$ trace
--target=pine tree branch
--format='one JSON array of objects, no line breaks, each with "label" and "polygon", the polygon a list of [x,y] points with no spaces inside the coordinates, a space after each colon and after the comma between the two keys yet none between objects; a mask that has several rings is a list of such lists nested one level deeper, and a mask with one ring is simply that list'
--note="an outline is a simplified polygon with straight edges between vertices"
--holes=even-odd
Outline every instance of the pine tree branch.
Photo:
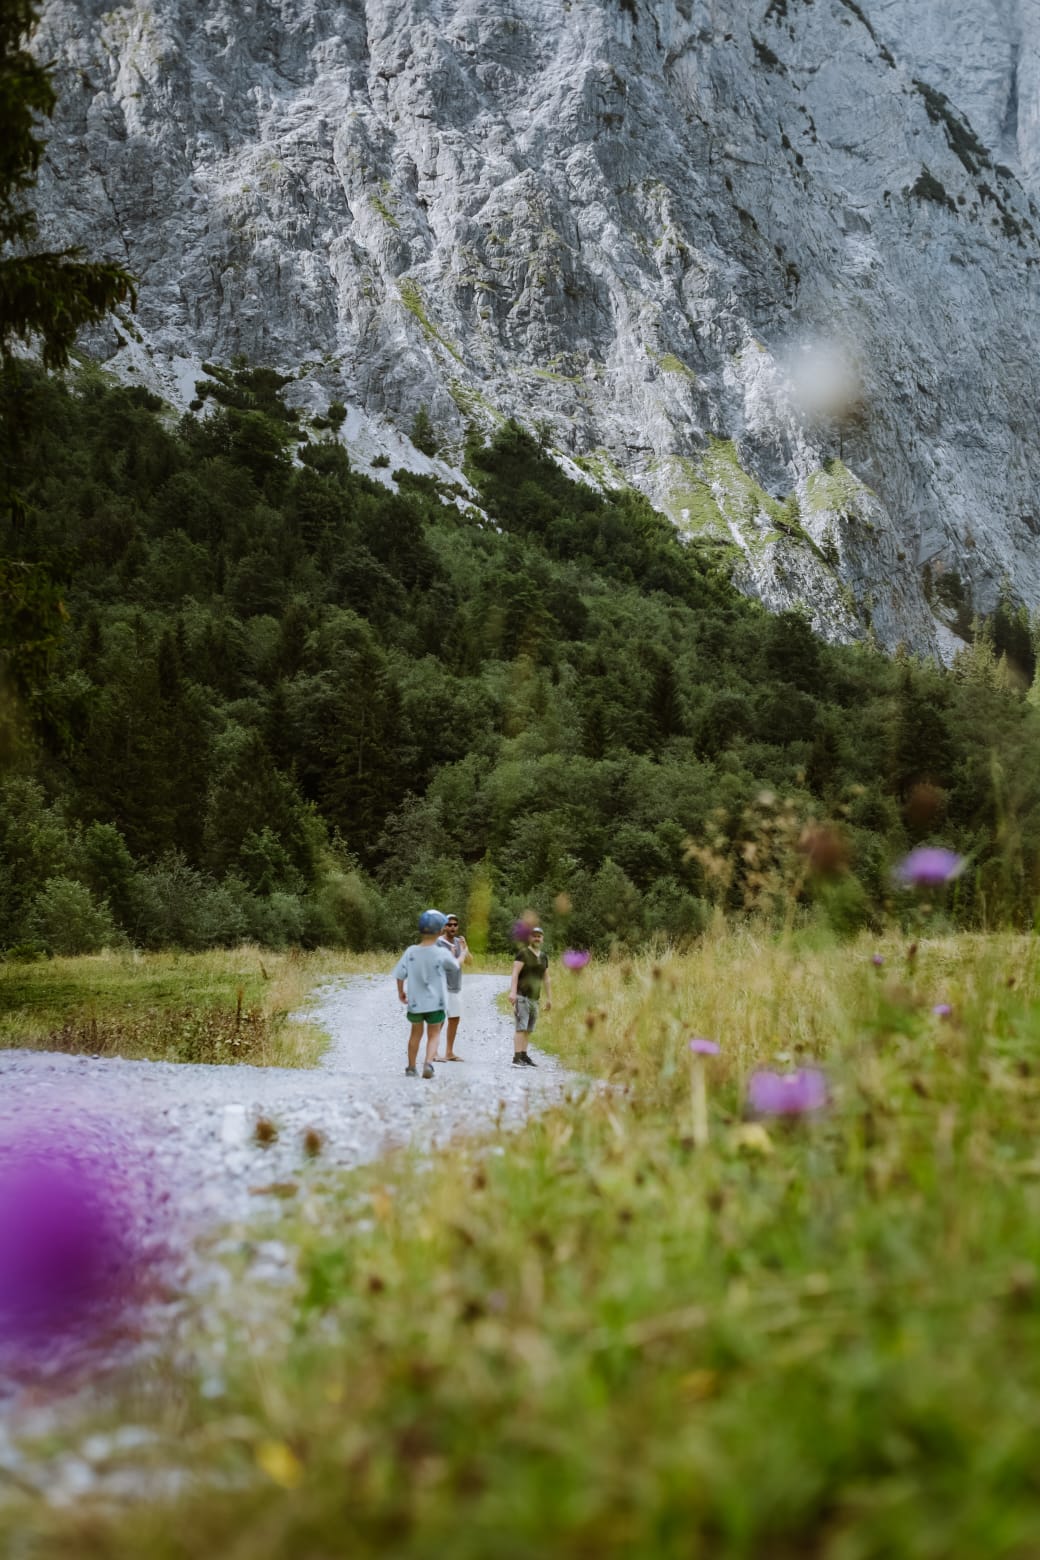
[{"label": "pine tree branch", "polygon": [[66,365],[78,331],[86,325],[99,323],[117,304],[127,301],[136,306],[136,280],[122,267],[104,262],[81,262],[74,249],[0,261],[0,360],[8,358],[14,341],[27,345],[39,344],[44,367],[60,368]]}]

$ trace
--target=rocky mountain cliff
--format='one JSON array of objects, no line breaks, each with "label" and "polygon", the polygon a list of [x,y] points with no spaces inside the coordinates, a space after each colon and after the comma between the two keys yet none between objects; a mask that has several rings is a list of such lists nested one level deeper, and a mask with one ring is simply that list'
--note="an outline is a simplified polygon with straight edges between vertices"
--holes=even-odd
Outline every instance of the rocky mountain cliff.
[{"label": "rocky mountain cliff", "polygon": [[297,399],[319,411],[334,397],[350,407],[344,435],[360,459],[385,447],[399,464],[413,416],[425,405],[451,464],[467,423],[517,415],[598,481],[636,483],[683,528],[715,540],[744,588],[776,607],[804,601],[820,632],[949,655],[973,610],[992,608],[1004,580],[1031,606],[1040,606],[1040,215],[1029,191],[1040,178],[1040,0],[460,0],[243,0],[199,6],[192,0],[45,0],[37,49],[56,64],[60,106],[40,187],[47,237],[120,257],[142,280],[138,314],[89,344],[94,353],[185,403],[204,360],[249,359],[298,372]]}]

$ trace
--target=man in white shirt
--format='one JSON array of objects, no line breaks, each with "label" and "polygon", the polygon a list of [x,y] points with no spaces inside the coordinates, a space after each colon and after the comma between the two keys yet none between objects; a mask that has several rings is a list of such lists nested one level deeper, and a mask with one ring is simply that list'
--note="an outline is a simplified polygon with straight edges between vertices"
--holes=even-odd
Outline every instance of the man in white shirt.
[{"label": "man in white shirt", "polygon": [[462,1061],[461,1057],[454,1053],[455,1039],[461,1016],[462,965],[471,957],[466,940],[460,931],[458,917],[449,912],[439,944],[451,952],[459,967],[458,973],[449,970],[446,975],[447,997],[446,1055],[437,1057],[437,1061]]}]

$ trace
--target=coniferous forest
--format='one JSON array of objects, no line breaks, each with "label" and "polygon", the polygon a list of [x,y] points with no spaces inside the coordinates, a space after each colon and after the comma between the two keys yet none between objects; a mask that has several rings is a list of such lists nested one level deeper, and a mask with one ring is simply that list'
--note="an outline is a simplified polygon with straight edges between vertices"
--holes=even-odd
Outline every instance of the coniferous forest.
[{"label": "coniferous forest", "polygon": [[0,948],[25,952],[84,952],[114,943],[199,948],[252,938],[271,945],[337,943],[359,948],[399,943],[421,903],[453,904],[492,949],[506,946],[514,915],[528,903],[573,942],[600,947],[692,939],[716,910],[816,917],[845,935],[902,910],[890,869],[911,844],[940,839],[970,861],[943,908],[959,926],[1031,925],[1040,859],[1040,714],[1030,700],[1034,649],[1027,615],[1005,602],[950,671],[866,646],[825,646],[796,612],[772,616],[730,586],[717,548],[685,541],[637,495],[572,483],[534,439],[512,423],[468,440],[465,466],[481,506],[433,479],[398,471],[396,492],[356,467],[334,434],[342,409],[309,421],[285,405],[286,377],[265,369],[212,369],[192,412],[180,417],[144,389],[115,387],[94,369],[63,380],[20,368],[21,500],[5,523],[0,552],[58,584],[64,613],[55,648],[26,696],[5,706],[0,804]]}]

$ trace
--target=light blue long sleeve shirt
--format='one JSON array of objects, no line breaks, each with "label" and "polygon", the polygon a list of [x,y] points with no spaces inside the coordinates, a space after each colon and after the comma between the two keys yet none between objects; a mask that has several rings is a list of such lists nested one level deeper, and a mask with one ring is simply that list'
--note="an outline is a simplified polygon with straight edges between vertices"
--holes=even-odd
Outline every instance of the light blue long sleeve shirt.
[{"label": "light blue long sleeve shirt", "polygon": [[415,944],[406,949],[394,971],[394,978],[405,983],[408,1012],[422,1013],[446,1010],[447,1005],[447,976],[449,971],[459,971],[459,964],[447,949],[437,944]]}]

